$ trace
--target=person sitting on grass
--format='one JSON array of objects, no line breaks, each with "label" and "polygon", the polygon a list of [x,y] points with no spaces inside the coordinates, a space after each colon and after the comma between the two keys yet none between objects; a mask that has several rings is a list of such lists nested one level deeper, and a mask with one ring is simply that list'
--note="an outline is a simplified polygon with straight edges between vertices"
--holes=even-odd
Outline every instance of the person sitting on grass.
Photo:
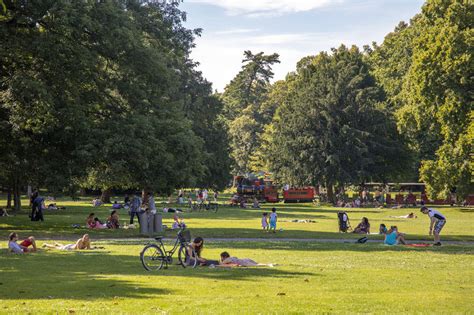
[{"label": "person sitting on grass", "polygon": [[[194,260],[197,260],[199,265],[202,266],[218,265],[220,261],[214,260],[209,260],[201,257],[201,255],[204,245],[204,241],[202,237],[196,237],[193,241],[189,246],[188,248],[188,252],[186,260],[187,260],[189,265],[193,265],[194,264]],[[195,256],[193,253],[192,249],[194,249]]]},{"label": "person sitting on grass", "polygon": [[92,204],[94,207],[98,207],[102,205],[104,203],[99,199],[101,198],[95,198],[94,200],[93,198]]},{"label": "person sitting on grass", "polygon": [[0,209],[0,216],[10,216],[7,211],[7,209],[1,208]]},{"label": "person sitting on grass", "polygon": [[116,209],[117,210],[123,208],[123,206],[116,201],[115,200],[112,206],[112,209]]},{"label": "person sitting on grass", "polygon": [[361,221],[354,230],[353,233],[362,234],[370,234],[370,224],[368,218],[364,217],[363,217]]},{"label": "person sitting on grass", "polygon": [[[37,250],[35,238],[31,236],[24,240],[19,244],[17,244],[18,238],[17,232],[13,232],[9,234],[9,238],[8,247],[10,251],[17,254],[21,254],[30,252],[34,252]],[[31,250],[27,247],[32,246]]]},{"label": "person sitting on grass", "polygon": [[120,227],[119,222],[119,218],[118,214],[116,210],[113,210],[111,213],[111,214],[107,220],[107,222],[106,224],[109,229],[117,229]]},{"label": "person sitting on grass", "polygon": [[96,216],[95,218],[95,213],[90,213],[86,220],[86,227],[89,228],[94,229],[98,229],[107,228],[106,224],[103,224]]},{"label": "person sitting on grass", "polygon": [[261,266],[273,267],[273,264],[264,264],[258,263],[251,259],[247,258],[240,259],[236,257],[231,257],[229,253],[227,252],[222,252],[220,255],[221,259],[218,266],[221,267],[263,267]]},{"label": "person sitting on grass", "polygon": [[55,242],[54,244],[46,244],[48,243],[43,244],[43,248],[48,248],[62,250],[78,250],[91,249],[91,245],[89,236],[88,234],[84,234],[81,238],[76,241],[76,243],[72,244],[63,245],[59,243]]},{"label": "person sitting on grass", "polygon": [[384,244],[389,245],[396,245],[400,243],[404,245],[406,245],[404,234],[398,232],[398,230],[397,226],[391,226],[390,231],[389,229],[385,235],[384,242]]},{"label": "person sitting on grass", "polygon": [[387,229],[386,225],[382,223],[383,224],[380,224],[379,230],[379,234],[384,235],[386,234],[388,230]]},{"label": "person sitting on grass", "polygon": [[426,208],[428,207],[424,206],[419,210],[423,213],[428,215],[430,219],[430,223],[429,234],[430,235],[434,234],[434,246],[439,246],[441,245],[440,238],[440,233],[442,229],[446,223],[446,217],[436,210],[431,208]]},{"label": "person sitting on grass", "polygon": [[252,208],[259,209],[260,207],[260,205],[257,199],[258,198],[254,198]]}]

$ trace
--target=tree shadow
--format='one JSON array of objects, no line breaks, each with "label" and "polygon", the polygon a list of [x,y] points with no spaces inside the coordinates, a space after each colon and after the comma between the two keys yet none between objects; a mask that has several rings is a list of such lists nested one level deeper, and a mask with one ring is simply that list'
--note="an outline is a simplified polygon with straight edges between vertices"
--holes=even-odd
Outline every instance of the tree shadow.
[{"label": "tree shadow", "polygon": [[228,243],[217,241],[206,244],[210,248],[217,248],[225,250],[232,249],[248,249],[275,250],[300,251],[331,251],[364,252],[370,253],[383,252],[427,252],[457,255],[474,255],[474,245],[445,245],[438,247],[434,246],[424,247],[415,247],[399,245],[393,246],[385,245],[381,242],[372,242],[362,244],[348,241],[343,243],[322,243],[300,242],[276,242],[264,241],[256,243],[257,242],[236,242]]},{"label": "tree shadow", "polygon": [[[6,250],[0,250],[0,271],[2,275],[0,282],[1,298],[26,300],[33,299],[72,299],[77,300],[116,299],[124,297],[138,299],[144,299],[174,293],[171,289],[149,287],[142,284],[144,278],[149,282],[159,282],[160,277],[169,276],[182,278],[183,285],[190,282],[194,278],[204,278],[216,280],[228,280],[253,281],[257,278],[290,278],[316,275],[312,273],[282,270],[277,268],[239,268],[227,269],[203,267],[191,268],[182,268],[175,260],[169,268],[153,272],[148,272],[143,268],[139,259],[139,247],[135,255],[117,255],[104,251],[81,251],[73,252],[45,251],[24,255],[9,254]],[[137,281],[116,279],[129,276],[137,277]]]}]

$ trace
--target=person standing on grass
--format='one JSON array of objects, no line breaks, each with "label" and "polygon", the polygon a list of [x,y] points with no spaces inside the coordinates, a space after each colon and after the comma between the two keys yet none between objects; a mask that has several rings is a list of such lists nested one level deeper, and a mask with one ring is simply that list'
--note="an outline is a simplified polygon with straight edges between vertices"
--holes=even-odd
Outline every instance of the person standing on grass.
[{"label": "person standing on grass", "polygon": [[276,231],[277,221],[277,217],[276,208],[272,208],[272,213],[270,215],[270,230],[274,230],[273,231],[274,234]]},{"label": "person standing on grass", "polygon": [[421,207],[420,212],[421,212],[428,215],[430,219],[430,221],[429,236],[434,235],[434,246],[439,246],[441,245],[440,238],[440,233],[446,223],[446,217],[443,215],[438,211],[434,209],[425,206]]},{"label": "person standing on grass", "polygon": [[262,215],[261,224],[263,231],[267,232],[269,227],[268,222],[268,215],[265,211]]},{"label": "person standing on grass", "polygon": [[142,202],[141,198],[135,193],[134,193],[130,202],[130,224],[134,224],[133,223],[134,218],[136,215],[139,220],[138,212],[139,213]]}]

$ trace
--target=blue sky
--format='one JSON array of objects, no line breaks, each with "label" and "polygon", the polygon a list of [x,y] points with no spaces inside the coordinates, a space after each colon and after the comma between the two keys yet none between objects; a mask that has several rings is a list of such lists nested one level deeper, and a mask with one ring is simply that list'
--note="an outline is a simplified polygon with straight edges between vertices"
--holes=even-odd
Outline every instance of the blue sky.
[{"label": "blue sky", "polygon": [[400,21],[407,21],[421,10],[423,0],[184,0],[180,8],[187,12],[186,28],[203,28],[203,35],[196,40],[196,46],[191,55],[194,60],[200,63],[199,69],[208,80],[213,83],[213,88],[222,91],[227,83],[240,71],[243,51],[249,49],[254,52],[279,53],[281,63],[274,66],[275,80],[283,79],[287,73],[294,70],[298,61],[303,57],[328,50],[341,44],[362,46],[374,42],[381,43],[385,35],[393,30]]}]

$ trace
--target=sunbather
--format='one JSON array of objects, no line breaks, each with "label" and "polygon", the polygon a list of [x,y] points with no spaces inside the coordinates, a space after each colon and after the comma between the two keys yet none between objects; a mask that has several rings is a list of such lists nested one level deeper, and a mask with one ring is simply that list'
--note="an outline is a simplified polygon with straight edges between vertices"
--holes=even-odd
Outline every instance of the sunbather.
[{"label": "sunbather", "polygon": [[221,260],[218,266],[221,267],[261,267],[265,266],[268,267],[273,267],[273,264],[264,264],[258,263],[253,260],[248,258],[240,259],[236,257],[231,257],[229,253],[227,252],[222,252],[220,256]]},{"label": "sunbather", "polygon": [[54,244],[46,244],[48,243],[43,244],[44,249],[45,248],[49,248],[61,250],[78,250],[91,249],[90,239],[88,234],[84,234],[82,238],[78,239],[75,244],[71,244],[63,245],[59,243],[55,242]]}]

